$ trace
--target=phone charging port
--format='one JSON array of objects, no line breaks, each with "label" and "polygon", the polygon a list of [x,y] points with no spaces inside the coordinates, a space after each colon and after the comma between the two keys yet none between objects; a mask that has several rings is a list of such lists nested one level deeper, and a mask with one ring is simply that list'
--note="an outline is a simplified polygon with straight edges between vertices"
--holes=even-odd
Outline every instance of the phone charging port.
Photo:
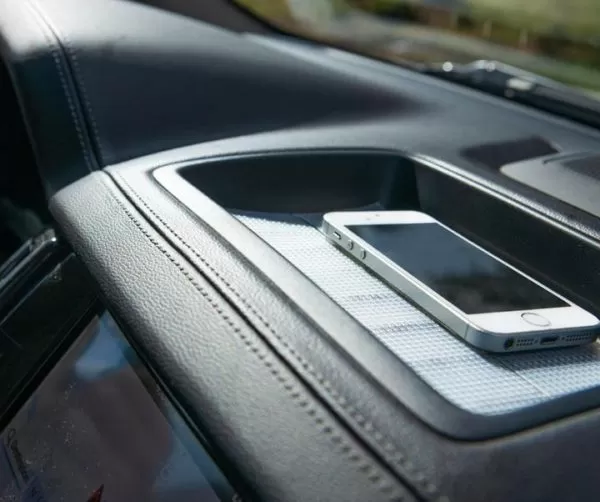
[{"label": "phone charging port", "polygon": [[552,336],[548,337],[545,337],[541,338],[540,343],[540,345],[549,345],[554,343],[558,341],[559,337],[557,336]]}]

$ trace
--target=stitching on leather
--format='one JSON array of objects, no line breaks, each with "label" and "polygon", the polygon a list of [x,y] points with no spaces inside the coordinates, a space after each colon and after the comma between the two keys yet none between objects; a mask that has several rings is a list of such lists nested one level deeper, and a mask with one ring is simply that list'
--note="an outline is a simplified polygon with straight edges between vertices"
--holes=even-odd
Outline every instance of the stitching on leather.
[{"label": "stitching on leather", "polygon": [[316,379],[339,406],[346,411],[349,415],[388,455],[388,461],[404,470],[412,479],[416,483],[430,496],[438,496],[438,502],[451,502],[448,497],[439,493],[438,487],[425,476],[385,435],[375,428],[372,422],[365,417],[341,395],[324,376],[320,373],[279,334],[273,328],[261,313],[254,307],[203,257],[191,246],[167,223],[153,210],[121,175],[115,172],[111,173],[122,182],[142,205],[184,246],[208,268],[230,292],[236,296],[256,317],[262,324],[289,352],[300,364],[302,368]]},{"label": "stitching on leather", "polygon": [[73,68],[75,75],[81,86],[81,96],[85,107],[88,113],[91,126],[92,134],[96,142],[102,163],[104,162],[105,154],[104,156],[105,149],[99,135],[99,130],[97,124],[88,95],[76,52],[67,36],[63,32],[62,35],[67,52],[71,57],[73,64]]},{"label": "stitching on leather", "polygon": [[402,494],[397,493],[393,485],[385,480],[378,467],[365,458],[341,435],[336,433],[330,420],[314,406],[307,392],[286,378],[278,368],[269,353],[254,342],[243,330],[220,306],[217,300],[204,288],[198,283],[190,272],[185,269],[183,265],[145,229],[137,218],[113,192],[111,187],[103,178],[102,180],[111,197],[119,206],[138,229],[180,272],[202,296],[242,341],[251,352],[257,357],[282,386],[294,402],[310,416],[316,424],[321,432],[329,436],[336,449],[357,466],[358,471],[366,475],[368,480],[376,486],[380,492],[387,496],[390,502],[403,502],[408,500]]},{"label": "stitching on leather", "polygon": [[[78,121],[73,99],[69,92],[63,68],[61,63],[59,54],[57,54],[55,46],[51,38],[42,26],[41,31],[47,43],[57,70],[65,96],[67,100],[71,116],[83,155],[86,166],[91,173],[93,170],[90,153],[86,147],[83,137],[83,133]],[[25,4],[29,9],[33,17],[38,19],[38,23],[47,23],[38,5],[34,5],[34,1],[26,0]]]}]

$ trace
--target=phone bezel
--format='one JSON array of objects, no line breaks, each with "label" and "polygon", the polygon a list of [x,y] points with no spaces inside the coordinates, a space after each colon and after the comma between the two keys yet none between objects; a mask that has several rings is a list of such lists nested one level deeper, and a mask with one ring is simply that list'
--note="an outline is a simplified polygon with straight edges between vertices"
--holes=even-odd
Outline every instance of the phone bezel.
[{"label": "phone bezel", "polygon": [[[427,214],[416,211],[330,212],[324,216],[328,237],[335,243],[336,239],[333,232],[353,241],[358,246],[366,251],[367,255],[363,260],[366,266],[392,285],[397,286],[393,278],[382,274],[382,265],[389,274],[396,274],[401,277],[403,284],[407,282],[419,289],[440,306],[467,325],[457,333],[464,337],[468,327],[495,335],[510,336],[523,333],[540,332],[551,332],[576,329],[588,329],[598,326],[599,322],[593,315],[574,304],[567,299],[493,254]],[[423,283],[362,239],[347,227],[356,225],[425,224],[423,223],[435,223],[453,233],[479,250],[565,302],[567,306],[561,307],[469,314],[464,312]],[[524,320],[522,315],[532,313],[546,318],[549,322],[550,326],[536,326]],[[446,324],[444,314],[436,309],[426,308],[435,317]],[[422,298],[414,298],[403,288],[399,288],[419,305],[426,307]],[[374,260],[382,264],[378,267]],[[340,247],[345,248],[340,241]]]}]

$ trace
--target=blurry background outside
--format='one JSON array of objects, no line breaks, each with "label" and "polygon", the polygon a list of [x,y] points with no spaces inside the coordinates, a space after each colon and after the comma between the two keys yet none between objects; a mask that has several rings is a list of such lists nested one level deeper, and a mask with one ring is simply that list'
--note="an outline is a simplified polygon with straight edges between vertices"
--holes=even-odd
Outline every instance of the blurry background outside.
[{"label": "blurry background outside", "polygon": [[465,63],[480,59],[496,60],[589,91],[600,98],[600,0],[234,0],[239,4],[280,29],[400,63],[442,63],[446,61]]}]

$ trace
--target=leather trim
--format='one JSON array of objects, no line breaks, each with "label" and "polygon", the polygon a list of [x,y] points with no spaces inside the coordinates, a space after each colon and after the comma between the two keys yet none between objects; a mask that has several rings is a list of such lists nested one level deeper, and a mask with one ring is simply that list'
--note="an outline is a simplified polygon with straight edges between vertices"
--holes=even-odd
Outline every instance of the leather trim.
[{"label": "leather trim", "polygon": [[[52,210],[88,267],[99,280],[101,289],[117,315],[124,322],[136,344],[156,365],[156,370],[195,421],[203,425],[208,436],[213,438],[257,496],[265,500],[363,500],[397,502],[415,500],[336,418],[269,347],[240,314],[150,226],[124,198],[105,174],[96,173],[64,190],[53,200]],[[290,459],[282,456],[282,450],[296,457],[302,468],[286,468]],[[90,203],[98,210],[89,211]]]},{"label": "leather trim", "polygon": [[[72,82],[74,96],[70,100],[71,109],[74,120],[74,124],[77,130],[88,168],[90,172],[98,168],[99,164],[95,157],[103,160],[101,139],[98,132],[98,128],[87,93],[84,79],[80,69],[76,49],[66,34],[65,30],[58,27],[45,12],[43,6],[36,0],[25,0],[38,14],[44,24],[50,29],[53,34],[60,52],[66,63],[65,74],[69,75]],[[57,63],[57,69],[62,76],[63,71]],[[98,157],[94,152],[95,147],[100,151]],[[75,102],[80,106],[76,106],[79,113],[75,113]]]},{"label": "leather trim", "polygon": [[[344,74],[304,62],[255,43],[248,37],[138,3],[116,0],[22,0],[8,0],[0,6],[0,35],[3,39],[3,55],[18,93],[38,160],[51,192],[95,169],[141,155],[187,144],[262,130],[270,130],[329,120],[344,121],[384,116],[393,111],[409,111],[410,107],[389,85],[367,84],[367,78],[350,79]],[[52,93],[60,90],[66,94],[56,102]],[[245,94],[238,91],[241,77],[244,81]],[[274,106],[262,107],[261,100],[268,100]],[[288,99],[291,91],[295,100]]]},{"label": "leather trim", "polygon": [[[109,172],[121,185],[130,199],[158,230],[194,264],[244,315],[306,382],[394,471],[413,486],[422,497],[444,500],[528,501],[533,499],[560,500],[573,491],[541,483],[550,470],[557,476],[568,472],[579,479],[577,490],[582,497],[594,492],[595,482],[579,460],[565,468],[564,464],[548,465],[538,460],[559,451],[566,457],[577,457],[577,449],[589,448],[600,440],[595,428],[600,416],[598,409],[515,434],[487,441],[456,442],[432,431],[374,382],[370,375],[332,341],[334,331],[351,340],[359,328],[314,289],[296,276],[290,268],[280,267],[282,276],[267,276],[253,265],[257,253],[265,253],[264,259],[276,259],[259,245],[253,251],[248,238],[244,248],[248,255],[241,254],[228,237],[244,226],[234,219],[230,226],[221,220],[218,233],[211,225],[224,211],[211,203],[201,202],[203,213],[192,213],[157,186],[151,171],[182,152],[168,152],[162,155],[109,168]],[[245,308],[199,258],[198,254],[239,290],[247,291],[244,296],[271,326],[278,326],[288,344],[323,377],[321,382],[302,366],[276,338],[269,335],[249,309]],[[403,471],[373,438],[379,439],[378,433],[394,448],[400,448],[410,467],[422,472],[414,476]],[[330,388],[358,412],[359,422],[338,405]],[[308,311],[315,312],[319,309],[327,311],[328,325],[315,323]],[[374,355],[373,348],[363,335],[361,351]],[[297,291],[289,297],[278,289],[282,284]],[[207,153],[207,158],[216,151],[213,144],[198,148]],[[412,388],[417,399],[428,391],[417,386]],[[197,199],[205,199],[204,195],[190,187]],[[524,483],[524,473],[531,474],[531,479]],[[171,233],[174,228],[184,243]],[[398,386],[405,385],[401,378],[396,380]],[[205,160],[198,154],[195,163]],[[442,407],[431,411],[443,414]],[[521,481],[506,484],[506,479]],[[125,178],[129,188],[120,179]],[[501,421],[508,417],[496,417]]]},{"label": "leather trim", "polygon": [[[46,172],[53,171],[56,162],[69,172],[56,172],[56,176],[43,178],[47,191],[52,193],[63,185],[65,176],[71,177],[75,172],[82,176],[98,166],[91,150],[85,122],[82,115],[72,76],[64,54],[53,30],[37,4],[29,0],[17,1],[9,0],[0,7],[0,35],[2,39],[2,55],[12,79],[23,113],[26,126],[31,140],[38,165]],[[45,137],[49,131],[60,130],[60,136],[48,141]],[[40,94],[38,88],[43,77],[45,95]]]},{"label": "leather trim", "polygon": [[[327,396],[327,400],[335,406],[337,410],[351,422],[353,429],[361,434],[395,470],[398,475],[409,481],[414,488],[423,496],[429,499],[444,501],[448,498],[439,493],[439,489],[431,477],[411,459],[407,453],[385,433],[379,429],[368,408],[358,403],[356,399],[340,389],[335,379],[327,376],[327,372],[322,365],[318,367],[293,340],[298,336],[307,338],[324,335],[312,333],[308,330],[303,335],[299,329],[301,320],[287,318],[283,324],[264,313],[265,305],[258,307],[247,288],[244,294],[233,284],[233,277],[240,278],[240,274],[233,272],[235,265],[231,263],[216,263],[215,267],[199,251],[201,243],[187,241],[155,211],[143,197],[118,173],[111,171],[112,175],[124,191],[145,214],[148,219],[178,247],[183,250],[192,263],[215,284],[224,295],[231,300],[242,313],[265,338],[269,340],[274,350],[287,360],[304,379],[310,383],[320,396]],[[274,297],[272,301],[265,301],[267,305],[274,305],[278,298]],[[286,315],[294,316],[292,309],[286,309]],[[295,337],[290,334],[290,327],[296,330]],[[260,295],[267,295],[266,290],[260,289]],[[244,271],[246,277],[248,272]]]},{"label": "leather trim", "polygon": [[60,37],[56,35],[56,30],[51,26],[40,5],[34,0],[24,0],[24,5],[28,7],[31,11],[32,16],[38,20],[41,30],[44,34],[53,60],[66,97],[74,128],[75,128],[81,149],[87,167],[90,172],[95,169],[97,163],[90,148],[88,139],[87,128],[79,107],[79,101],[74,88],[75,80],[72,76],[68,64],[65,60],[66,56],[61,48]]}]

